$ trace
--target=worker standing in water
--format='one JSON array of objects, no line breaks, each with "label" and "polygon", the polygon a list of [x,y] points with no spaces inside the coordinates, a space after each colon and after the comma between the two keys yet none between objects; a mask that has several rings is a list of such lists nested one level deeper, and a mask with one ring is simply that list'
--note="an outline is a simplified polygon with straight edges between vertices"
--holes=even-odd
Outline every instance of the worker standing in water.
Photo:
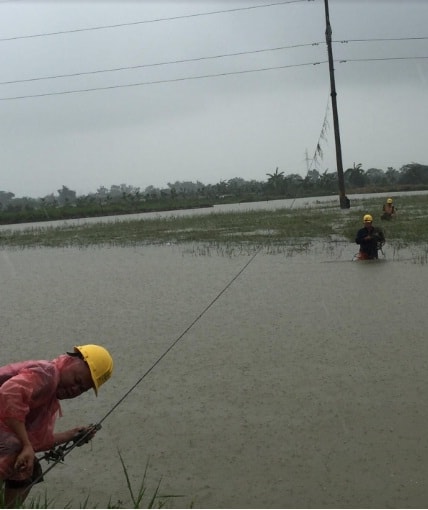
[{"label": "worker standing in water", "polygon": [[358,256],[358,260],[365,260],[378,259],[378,250],[381,249],[385,241],[384,234],[382,230],[373,226],[373,218],[369,213],[363,216],[364,227],[358,230],[355,241],[360,247]]},{"label": "worker standing in water", "polygon": [[386,203],[383,204],[381,219],[384,220],[390,220],[394,218],[395,216],[396,211],[393,202],[392,198],[388,198],[386,202]]}]

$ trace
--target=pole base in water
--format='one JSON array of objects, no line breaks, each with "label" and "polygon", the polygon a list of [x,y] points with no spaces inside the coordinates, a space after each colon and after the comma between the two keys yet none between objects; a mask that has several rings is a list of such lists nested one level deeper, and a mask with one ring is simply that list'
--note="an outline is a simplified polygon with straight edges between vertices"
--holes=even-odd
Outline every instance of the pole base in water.
[{"label": "pole base in water", "polygon": [[340,196],[340,207],[343,209],[349,209],[350,207],[350,201],[347,196]]}]

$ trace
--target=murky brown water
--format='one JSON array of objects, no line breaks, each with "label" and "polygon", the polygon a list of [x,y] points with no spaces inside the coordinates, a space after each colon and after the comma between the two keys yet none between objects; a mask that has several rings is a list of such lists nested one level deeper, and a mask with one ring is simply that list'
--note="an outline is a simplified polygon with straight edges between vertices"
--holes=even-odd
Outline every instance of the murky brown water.
[{"label": "murky brown water", "polygon": [[350,262],[356,246],[344,246],[334,249],[322,247],[299,257],[260,252],[242,273],[232,281],[250,259],[250,254],[227,254],[197,247],[168,247],[0,250],[1,312],[1,363],[33,358],[52,358],[77,343],[99,342],[109,347],[115,358],[115,375],[102,389],[97,400],[92,393],[63,403],[64,417],[58,421],[58,430],[99,421],[215,299],[212,305],[176,345],[109,416],[91,446],[74,449],[63,465],[56,466],[32,494],[43,494],[46,489],[55,507],[78,507],[89,495],[89,504],[101,507],[121,501],[124,507],[132,506],[118,455],[122,455],[137,491],[149,460],[148,493],[152,493],[161,477],[161,493],[184,495],[169,502],[169,507],[223,508],[426,507],[428,455],[426,435],[427,412],[427,266],[400,259],[375,262]]}]

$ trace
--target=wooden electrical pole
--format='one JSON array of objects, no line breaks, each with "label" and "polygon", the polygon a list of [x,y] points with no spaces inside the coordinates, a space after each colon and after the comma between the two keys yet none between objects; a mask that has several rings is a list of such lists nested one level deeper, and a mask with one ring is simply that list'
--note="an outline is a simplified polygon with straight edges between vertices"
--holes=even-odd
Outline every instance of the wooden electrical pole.
[{"label": "wooden electrical pole", "polygon": [[345,187],[342,157],[340,137],[338,113],[337,110],[337,95],[335,85],[334,70],[332,46],[332,31],[330,23],[328,0],[324,0],[325,5],[326,27],[326,33],[325,31],[327,45],[329,65],[330,79],[333,119],[335,138],[336,156],[339,191],[340,207],[344,209],[350,207],[350,202],[345,193]]}]

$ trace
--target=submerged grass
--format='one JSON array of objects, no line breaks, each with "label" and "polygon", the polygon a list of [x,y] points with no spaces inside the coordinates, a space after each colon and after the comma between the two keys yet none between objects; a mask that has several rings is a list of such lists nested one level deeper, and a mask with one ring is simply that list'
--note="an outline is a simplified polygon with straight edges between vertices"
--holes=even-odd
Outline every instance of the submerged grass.
[{"label": "submerged grass", "polygon": [[[160,491],[161,480],[158,481],[156,487],[148,490],[148,481],[149,459],[147,462],[138,488],[133,487],[127,467],[119,451],[121,466],[125,476],[127,489],[133,506],[124,507],[122,501],[112,502],[111,496],[107,506],[101,503],[101,508],[116,509],[127,508],[138,509],[145,508],[149,509],[158,508],[166,508],[169,500],[173,498],[181,498],[184,496],[162,494]],[[34,497],[29,496],[24,504],[19,506],[15,506],[15,508],[26,508],[41,509],[56,508],[54,499],[49,499],[46,491],[44,494]],[[87,496],[84,501],[80,501],[78,508],[96,508]],[[0,482],[0,508],[10,508],[5,505],[3,488]],[[65,508],[75,508],[72,501],[69,506],[65,506]],[[193,507],[190,504],[189,508]]]},{"label": "submerged grass", "polygon": [[384,229],[388,243],[396,247],[408,246],[412,244],[428,244],[428,197],[424,195],[398,197],[394,200],[399,213],[394,220],[385,223],[380,220],[382,202],[379,198],[353,199],[351,209],[341,210],[336,202],[317,204],[306,208],[249,211],[239,212],[199,214],[177,217],[172,216],[146,219],[124,220],[75,225],[46,226],[40,225],[22,230],[7,229],[0,232],[0,247],[84,247],[94,245],[128,246],[146,244],[183,243],[196,242],[221,245],[264,245],[268,246],[298,244],[307,246],[314,240],[322,240],[326,241],[339,240],[354,242],[355,234],[362,224],[362,214],[368,212],[374,216],[374,224]]}]

